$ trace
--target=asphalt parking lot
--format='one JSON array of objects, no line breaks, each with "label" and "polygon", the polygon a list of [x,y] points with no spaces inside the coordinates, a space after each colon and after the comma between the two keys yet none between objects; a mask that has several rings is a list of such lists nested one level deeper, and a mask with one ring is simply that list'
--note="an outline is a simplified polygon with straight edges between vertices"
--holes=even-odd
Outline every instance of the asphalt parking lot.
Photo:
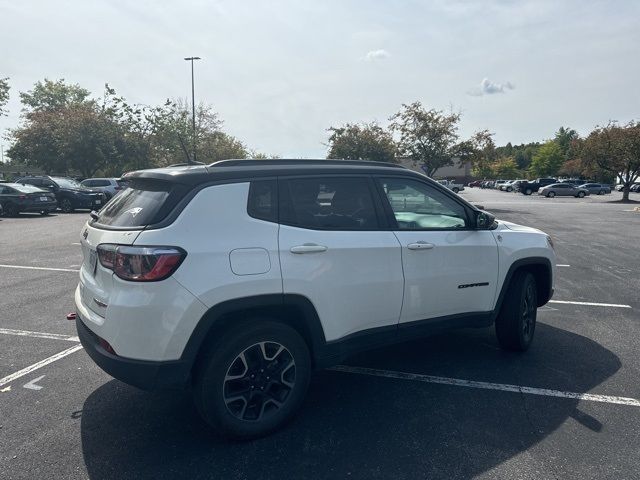
[{"label": "asphalt parking lot", "polygon": [[620,193],[582,199],[529,197],[490,190],[467,189],[462,195],[504,219],[543,229],[555,239],[559,267],[554,301],[539,311],[535,343],[526,354],[510,354],[500,351],[492,329],[456,331],[351,358],[342,368],[316,373],[302,412],[290,426],[269,437],[248,443],[226,442],[201,423],[188,392],[144,392],[116,381],[98,369],[79,346],[73,324],[64,318],[71,310],[80,261],[79,234],[87,213],[0,218],[0,479],[47,478],[172,478],[271,479],[402,478],[640,479],[640,213],[627,204],[611,203]]}]

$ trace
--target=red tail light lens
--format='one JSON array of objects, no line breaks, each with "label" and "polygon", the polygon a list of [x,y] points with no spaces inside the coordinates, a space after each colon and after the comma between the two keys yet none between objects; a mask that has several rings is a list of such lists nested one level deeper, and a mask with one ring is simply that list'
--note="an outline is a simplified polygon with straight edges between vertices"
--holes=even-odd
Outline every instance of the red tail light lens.
[{"label": "red tail light lens", "polygon": [[102,266],[113,271],[118,277],[124,280],[144,282],[164,280],[175,272],[186,256],[186,251],[176,247],[161,247],[129,246],[110,244],[102,244],[97,247],[98,257]]}]

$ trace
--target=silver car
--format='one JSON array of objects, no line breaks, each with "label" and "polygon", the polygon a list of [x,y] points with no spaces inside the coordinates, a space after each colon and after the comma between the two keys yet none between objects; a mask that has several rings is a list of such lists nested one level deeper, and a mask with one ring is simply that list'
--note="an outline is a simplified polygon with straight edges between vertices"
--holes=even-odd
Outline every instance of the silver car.
[{"label": "silver car", "polygon": [[611,189],[609,185],[596,183],[586,183],[578,187],[588,190],[590,194],[598,194],[596,195],[611,194]]},{"label": "silver car", "polygon": [[539,190],[538,195],[545,196],[551,198],[558,196],[572,196],[580,198],[590,194],[589,190],[584,188],[575,186],[569,183],[556,183],[544,187]]}]

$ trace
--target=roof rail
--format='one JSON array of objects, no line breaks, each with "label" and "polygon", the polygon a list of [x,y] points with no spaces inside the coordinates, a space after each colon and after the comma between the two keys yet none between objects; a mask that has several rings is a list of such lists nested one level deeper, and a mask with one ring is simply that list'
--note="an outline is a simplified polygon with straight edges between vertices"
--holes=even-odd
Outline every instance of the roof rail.
[{"label": "roof rail", "polygon": [[362,160],[317,159],[230,159],[228,160],[222,160],[211,164],[208,166],[217,168],[222,167],[251,166],[277,166],[281,165],[285,166],[306,165],[342,165],[365,166],[371,166],[406,169],[403,165],[385,162]]}]

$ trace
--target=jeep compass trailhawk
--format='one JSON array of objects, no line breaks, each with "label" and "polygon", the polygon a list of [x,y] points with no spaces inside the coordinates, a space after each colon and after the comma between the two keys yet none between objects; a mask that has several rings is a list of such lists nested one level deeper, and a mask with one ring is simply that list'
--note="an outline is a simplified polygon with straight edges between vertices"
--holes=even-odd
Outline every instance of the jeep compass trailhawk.
[{"label": "jeep compass trailhawk", "polygon": [[205,421],[231,438],[253,438],[275,430],[291,418],[302,403],[313,370],[333,365],[355,352],[416,338],[447,328],[495,326],[499,344],[506,350],[526,351],[534,336],[537,309],[552,298],[555,258],[551,237],[536,229],[499,221],[425,176],[396,165],[363,161],[305,160],[226,160],[207,166],[187,166],[131,172],[125,176],[130,186],[91,217],[82,231],[81,243],[84,259],[75,296],[78,334],[87,352],[103,370],[122,381],[143,388],[192,388],[197,407]]}]

